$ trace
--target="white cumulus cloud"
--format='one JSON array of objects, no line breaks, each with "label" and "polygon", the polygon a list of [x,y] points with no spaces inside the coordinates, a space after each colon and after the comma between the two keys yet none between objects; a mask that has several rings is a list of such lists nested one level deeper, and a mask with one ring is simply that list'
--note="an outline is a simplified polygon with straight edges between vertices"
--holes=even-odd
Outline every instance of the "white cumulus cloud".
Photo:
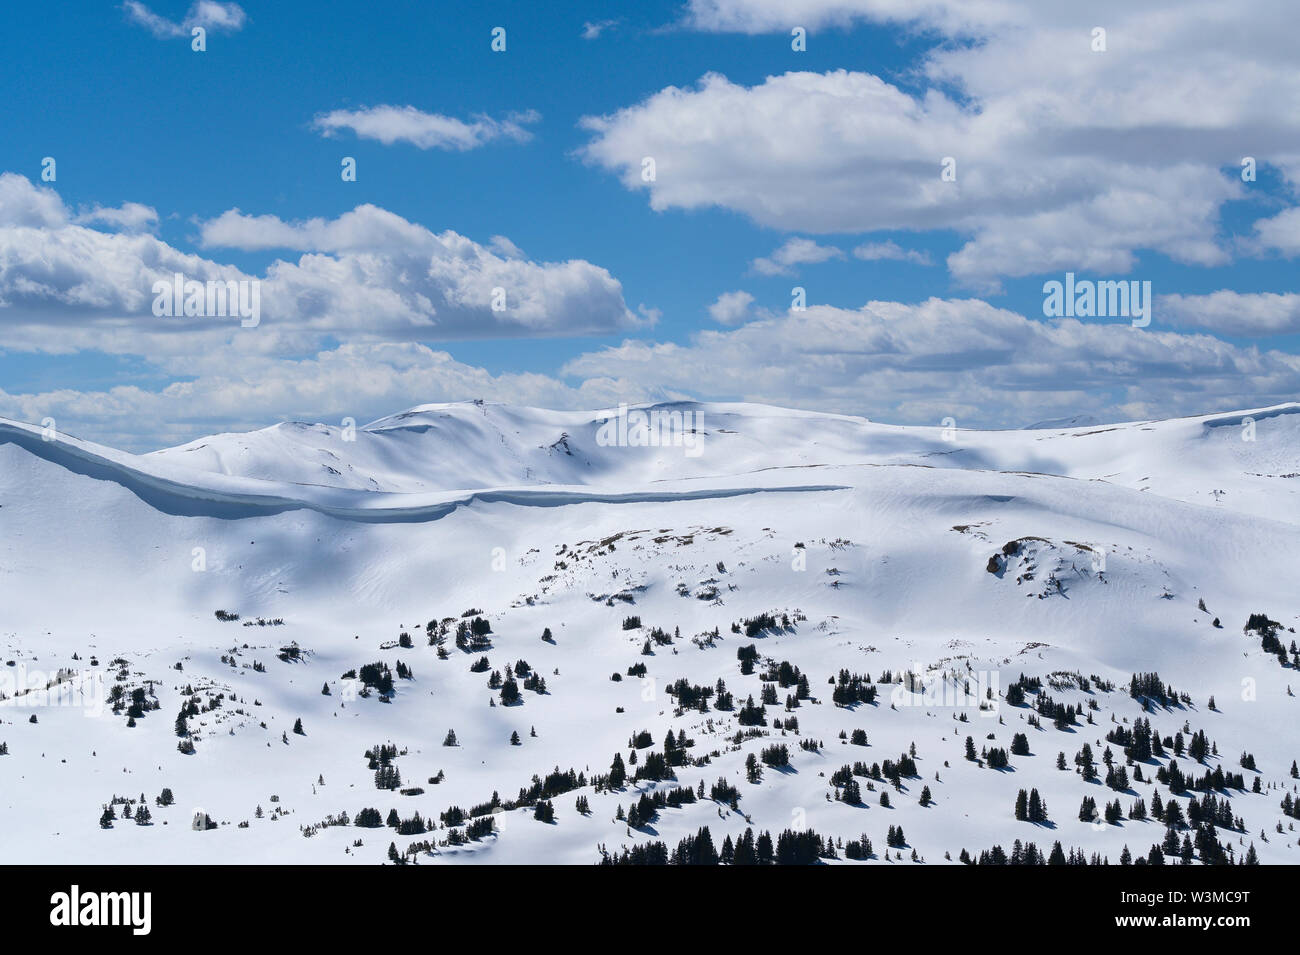
[{"label": "white cumulus cloud", "polygon": [[1028,421],[1086,413],[1100,417],[1140,419],[1253,407],[1290,400],[1300,391],[1300,355],[1238,347],[1208,335],[1133,328],[1129,323],[1085,323],[1070,318],[1044,323],[976,299],[931,299],[915,304],[873,300],[858,310],[821,306],[764,317],[734,329],[704,330],[685,343],[632,341],[580,355],[564,365],[565,376],[608,379],[631,392],[659,389],[684,391],[701,398],[746,400],[865,416],[898,423],[935,424],[949,414],[975,427],[1017,427]]},{"label": "white cumulus cloud", "polygon": [[748,317],[750,308],[754,300],[754,296],[743,290],[722,293],[718,298],[708,309],[710,315],[713,319],[721,324],[730,325],[738,324]]},{"label": "white cumulus cloud", "polygon": [[213,0],[199,0],[191,6],[183,19],[179,22],[170,20],[154,12],[143,3],[136,0],[126,0],[122,7],[131,21],[143,26],[159,38],[169,38],[190,35],[193,28],[198,27],[212,31],[237,32],[243,28],[247,19],[245,12],[238,4],[217,2]]},{"label": "white cumulus cloud", "polygon": [[922,265],[931,265],[932,261],[928,253],[923,251],[903,248],[891,240],[883,242],[867,243],[860,245],[853,249],[854,258],[865,261],[902,261]]},{"label": "white cumulus cloud", "polygon": [[[167,354],[210,347],[206,338],[223,339],[237,333],[249,350],[299,351],[328,335],[354,341],[429,341],[481,337],[591,335],[652,325],[652,311],[639,316],[624,303],[621,284],[606,270],[587,261],[538,262],[528,259],[504,236],[485,246],[450,230],[436,232],[379,207],[365,204],[336,218],[293,222],[231,210],[199,226],[204,249],[289,250],[299,253],[295,260],[275,259],[259,274],[176,248],[156,237],[120,228],[151,220],[144,207],[128,205],[73,217],[56,193],[13,173],[0,174],[0,348],[51,351],[85,348],[140,354]],[[222,318],[160,319],[152,313],[155,281],[170,282],[176,273],[197,281],[258,281],[262,323],[252,332],[230,332],[230,322]],[[90,222],[105,222],[119,232],[91,228]]]},{"label": "white cumulus cloud", "polygon": [[[961,285],[987,292],[999,291],[1003,279],[1069,269],[1127,273],[1148,249],[1183,264],[1214,266],[1230,262],[1232,246],[1221,241],[1223,203],[1249,195],[1235,170],[1244,151],[1266,158],[1294,182],[1300,168],[1300,114],[1274,106],[1300,99],[1300,74],[1281,25],[1292,21],[1295,8],[1283,0],[1249,0],[1230,9],[1213,0],[1155,0],[1139,5],[1113,0],[1080,5],[1018,0],[694,0],[684,22],[693,29],[757,33],[889,23],[931,44],[901,79],[859,70],[781,73],[749,84],[710,73],[691,85],[666,87],[622,109],[581,120],[591,137],[580,152],[585,160],[616,175],[627,188],[644,191],[654,210],[718,207],[743,214],[762,226],[817,234],[953,230],[966,242],[946,263]],[[1290,220],[1281,216],[1260,238],[1282,249],[1298,248]],[[657,163],[653,181],[641,179],[641,161],[648,155]],[[1096,48],[1096,25],[1105,24],[1105,49]]]},{"label": "white cumulus cloud", "polygon": [[755,259],[751,263],[751,268],[756,272],[763,275],[793,275],[799,265],[817,264],[830,260],[843,258],[843,252],[836,247],[820,245],[812,239],[795,237],[788,240],[768,256]]},{"label": "white cumulus cloud", "polygon": [[514,112],[499,120],[482,114],[466,121],[442,114],[424,112],[412,106],[379,105],[352,110],[340,109],[317,115],[312,126],[327,136],[349,129],[360,138],[376,140],[386,145],[404,141],[421,149],[436,149],[468,151],[500,138],[523,143],[533,137],[527,126],[540,122],[540,114],[535,111]]},{"label": "white cumulus cloud", "polygon": [[1246,336],[1262,336],[1300,333],[1300,293],[1243,293],[1225,289],[1204,295],[1167,294],[1157,297],[1154,309],[1154,318],[1167,325],[1204,330],[1219,335]]}]

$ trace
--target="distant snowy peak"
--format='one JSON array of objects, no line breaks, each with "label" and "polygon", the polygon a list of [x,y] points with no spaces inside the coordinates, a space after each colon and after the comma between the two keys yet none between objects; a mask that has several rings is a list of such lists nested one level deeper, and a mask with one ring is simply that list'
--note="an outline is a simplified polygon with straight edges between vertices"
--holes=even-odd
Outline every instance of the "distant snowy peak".
[{"label": "distant snowy peak", "polygon": [[1021,430],[1062,430],[1076,428],[1097,426],[1101,424],[1100,420],[1091,415],[1076,415],[1072,416],[1045,420],[1024,426]]}]

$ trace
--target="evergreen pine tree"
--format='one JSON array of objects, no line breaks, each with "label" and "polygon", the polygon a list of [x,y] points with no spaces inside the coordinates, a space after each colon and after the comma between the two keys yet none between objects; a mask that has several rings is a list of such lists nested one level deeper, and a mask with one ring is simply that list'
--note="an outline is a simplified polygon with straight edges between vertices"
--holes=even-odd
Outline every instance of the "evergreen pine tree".
[{"label": "evergreen pine tree", "polygon": [[609,778],[609,788],[614,789],[622,789],[627,777],[625,766],[621,754],[616,752],[611,767]]}]

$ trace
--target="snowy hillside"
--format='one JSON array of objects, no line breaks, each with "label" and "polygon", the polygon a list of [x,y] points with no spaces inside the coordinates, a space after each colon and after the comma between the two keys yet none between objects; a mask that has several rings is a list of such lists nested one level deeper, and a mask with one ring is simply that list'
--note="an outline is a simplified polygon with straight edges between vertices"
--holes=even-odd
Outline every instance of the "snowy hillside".
[{"label": "snowy hillside", "polygon": [[[1205,861],[1228,851],[1274,864],[1300,861],[1295,760],[1300,757],[1293,630],[1300,615],[1300,405],[1164,421],[994,432],[887,426],[856,418],[741,404],[684,404],[631,410],[671,430],[639,435],[615,410],[575,413],[473,403],[422,406],[372,423],[286,424],[136,456],[0,418],[0,827],[10,862],[387,862],[390,851],[417,862],[596,861],[661,842],[670,854],[705,826],[717,851],[747,843],[742,835],[811,830],[841,858],[938,863],[1021,841],[1118,860],[1164,844]],[[1016,819],[1020,790],[1046,803],[1046,819]],[[1179,805],[1173,827],[1150,818],[1155,804]],[[1097,819],[1079,820],[1085,796],[1095,801]]]}]

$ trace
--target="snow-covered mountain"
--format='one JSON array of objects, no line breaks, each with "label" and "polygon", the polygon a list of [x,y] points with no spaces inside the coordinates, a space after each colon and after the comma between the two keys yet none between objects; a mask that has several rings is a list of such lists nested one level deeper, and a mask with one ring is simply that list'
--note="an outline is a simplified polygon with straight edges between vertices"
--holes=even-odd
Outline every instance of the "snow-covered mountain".
[{"label": "snow-covered mountain", "polygon": [[1092,427],[1097,426],[1102,423],[1093,415],[1073,415],[1066,417],[1046,420],[1033,423],[1025,426],[1025,430],[1060,430],[1069,428]]},{"label": "snow-covered mountain", "polygon": [[[9,861],[386,861],[390,842],[418,861],[599,861],[601,852],[664,841],[670,851],[705,825],[718,848],[746,831],[810,830],[841,841],[840,858],[865,834],[880,862],[891,826],[904,829],[903,857],[934,863],[1021,840],[1119,859],[1167,839],[1163,822],[1079,820],[1081,800],[1181,804],[1205,795],[1153,780],[1174,758],[1185,775],[1242,774],[1246,789],[1215,792],[1246,828],[1219,828],[1216,842],[1273,863],[1300,859],[1284,796],[1296,798],[1297,682],[1290,646],[1300,607],[1294,576],[1300,554],[1300,404],[1164,421],[994,432],[888,426],[857,418],[742,404],[687,404],[574,413],[474,403],[421,406],[367,425],[287,423],[138,456],[0,418],[0,652],[6,700],[0,703],[0,825]],[[1201,730],[1213,752],[1126,760],[1124,740],[1138,718],[1184,749]],[[1143,703],[1129,694],[1133,674],[1152,674],[1187,698]],[[1051,823],[1015,819],[1018,790],[1038,790]],[[406,820],[404,831],[355,825],[362,808]],[[535,820],[535,779],[553,795],[554,822]],[[1101,778],[1087,781],[1075,761],[1087,743]],[[473,838],[454,810],[486,807]],[[152,824],[120,818],[144,796]],[[506,705],[500,685],[513,672],[521,701]],[[1106,750],[1128,786],[1107,787]],[[886,779],[905,753],[917,774]],[[616,752],[630,780],[607,784]],[[775,762],[751,782],[749,755]],[[23,690],[54,680],[61,698]],[[688,742],[683,756],[663,744],[669,732]],[[194,813],[208,814],[218,827],[194,831]],[[116,823],[103,829],[100,818],[115,796]],[[656,792],[674,796],[645,819]],[[420,834],[413,814],[440,827]]]}]

